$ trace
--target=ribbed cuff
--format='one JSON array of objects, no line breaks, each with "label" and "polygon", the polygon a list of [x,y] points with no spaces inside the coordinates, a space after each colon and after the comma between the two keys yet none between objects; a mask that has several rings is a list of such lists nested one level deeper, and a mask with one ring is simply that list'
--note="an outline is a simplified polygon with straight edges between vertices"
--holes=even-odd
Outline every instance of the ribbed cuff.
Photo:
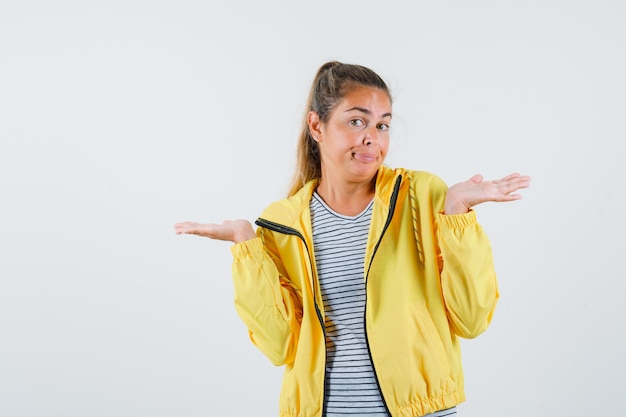
[{"label": "ribbed cuff", "polygon": [[258,252],[263,250],[263,243],[261,237],[257,237],[238,243],[231,246],[231,251],[232,255],[236,258],[243,257],[251,257],[253,252]]},{"label": "ribbed cuff", "polygon": [[437,213],[437,221],[440,226],[449,228],[453,229],[458,228],[462,228],[473,225],[477,223],[477,219],[475,211],[471,210],[467,213],[447,215],[442,213]]}]

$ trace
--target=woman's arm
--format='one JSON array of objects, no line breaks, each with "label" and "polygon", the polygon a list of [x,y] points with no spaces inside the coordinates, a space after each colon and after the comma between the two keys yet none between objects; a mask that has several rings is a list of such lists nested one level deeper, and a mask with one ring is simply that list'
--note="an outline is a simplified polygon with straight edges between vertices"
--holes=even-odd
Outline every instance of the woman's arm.
[{"label": "woman's arm", "polygon": [[235,292],[235,307],[240,317],[248,328],[251,341],[277,366],[294,362],[302,317],[302,307],[301,294],[293,285],[282,265],[272,239],[271,233],[266,233],[259,237],[231,247],[234,258],[232,267]]},{"label": "woman's arm", "polygon": [[439,243],[441,260],[441,287],[449,322],[454,333],[465,338],[474,338],[486,330],[492,318],[499,295],[491,248],[489,241],[481,226],[477,223],[475,211],[466,214],[452,215],[437,214],[437,239]]},{"label": "woman's arm", "polygon": [[293,361],[297,344],[302,314],[301,297],[288,278],[284,270],[271,236],[265,233],[263,239],[257,236],[250,222],[246,220],[225,221],[221,224],[202,224],[194,222],[184,222],[175,224],[175,233],[180,234],[191,234],[236,243],[232,246],[233,262],[232,271],[235,290],[235,305],[237,312],[248,328],[250,339],[275,365],[282,365]]},{"label": "woman's arm", "polygon": [[515,201],[522,197],[514,191],[529,187],[530,177],[514,173],[499,180],[485,181],[481,175],[476,175],[467,181],[456,184],[447,190],[443,213],[437,214],[437,238],[440,247],[441,265],[441,286],[450,324],[455,333],[462,337],[473,338],[486,330],[492,318],[499,295],[497,282],[490,243],[471,208],[479,203]]}]

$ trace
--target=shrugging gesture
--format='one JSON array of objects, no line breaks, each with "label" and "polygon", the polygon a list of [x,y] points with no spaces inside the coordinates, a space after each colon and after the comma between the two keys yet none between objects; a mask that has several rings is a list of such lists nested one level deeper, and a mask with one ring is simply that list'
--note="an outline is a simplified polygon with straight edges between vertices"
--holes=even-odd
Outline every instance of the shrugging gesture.
[{"label": "shrugging gesture", "polygon": [[384,166],[393,122],[391,93],[383,79],[367,67],[332,61],[321,66],[313,80],[298,139],[298,161],[288,197],[267,207],[257,221],[259,238],[248,220],[226,221],[220,224],[202,224],[188,221],[175,224],[175,232],[233,242],[233,276],[235,308],[247,328],[252,342],[276,365],[286,365],[279,405],[279,415],[309,417],[354,415],[420,417],[456,416],[455,406],[465,399],[459,337],[473,338],[488,328],[499,296],[491,246],[471,207],[486,202],[505,202],[521,199],[517,191],[529,186],[530,177],[516,173],[489,182],[479,174],[449,187],[434,174]]}]

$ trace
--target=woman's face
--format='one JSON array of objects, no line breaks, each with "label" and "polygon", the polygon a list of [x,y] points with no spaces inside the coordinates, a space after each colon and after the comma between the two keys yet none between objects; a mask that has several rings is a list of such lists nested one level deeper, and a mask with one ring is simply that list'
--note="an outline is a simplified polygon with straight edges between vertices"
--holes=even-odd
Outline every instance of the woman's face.
[{"label": "woman's face", "polygon": [[326,123],[311,124],[311,129],[319,144],[322,164],[322,180],[341,180],[354,183],[371,181],[375,176],[379,168],[387,155],[389,143],[389,128],[391,120],[391,103],[388,94],[384,91],[377,88],[360,86],[353,89],[335,106]]}]

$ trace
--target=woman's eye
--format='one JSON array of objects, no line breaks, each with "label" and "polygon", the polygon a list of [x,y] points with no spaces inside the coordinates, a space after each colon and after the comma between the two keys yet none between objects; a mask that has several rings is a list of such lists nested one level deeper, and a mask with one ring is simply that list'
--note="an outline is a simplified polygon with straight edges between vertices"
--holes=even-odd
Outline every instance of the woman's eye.
[{"label": "woman's eye", "polygon": [[389,130],[390,126],[387,124],[382,123],[378,125],[378,129],[384,131],[385,131]]},{"label": "woman's eye", "polygon": [[350,121],[350,124],[355,127],[360,127],[364,126],[364,122],[362,120],[358,119],[354,119]]}]

